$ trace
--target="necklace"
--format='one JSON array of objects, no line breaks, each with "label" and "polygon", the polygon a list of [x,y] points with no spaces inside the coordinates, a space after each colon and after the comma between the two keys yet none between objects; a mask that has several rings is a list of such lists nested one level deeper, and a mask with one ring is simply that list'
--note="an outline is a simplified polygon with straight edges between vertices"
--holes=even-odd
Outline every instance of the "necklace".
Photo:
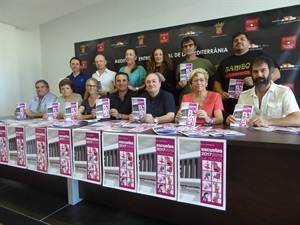
[{"label": "necklace", "polygon": [[204,103],[208,95],[208,94],[207,90],[204,95],[199,94],[201,95],[199,96],[195,94],[193,94],[194,100],[198,103],[200,107],[203,106]]}]

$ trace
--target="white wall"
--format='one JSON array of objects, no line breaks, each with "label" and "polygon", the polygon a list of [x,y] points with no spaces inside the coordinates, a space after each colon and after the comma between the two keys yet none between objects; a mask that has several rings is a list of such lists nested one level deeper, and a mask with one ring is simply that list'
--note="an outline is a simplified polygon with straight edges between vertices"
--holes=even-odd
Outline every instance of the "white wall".
[{"label": "white wall", "polygon": [[42,25],[34,29],[23,31],[17,30],[13,27],[0,23],[0,116],[4,116],[11,115],[14,109],[16,101],[28,101],[34,94],[34,84],[36,80],[43,78],[49,82],[52,91],[59,96],[58,87],[58,79],[70,74],[69,60],[74,54],[74,43],[77,42],[130,33],[184,24],[231,16],[295,5],[299,4],[299,0],[267,0],[263,1],[255,0],[189,0],[185,1],[165,0],[147,0],[131,1],[109,0],[108,2],[98,3],[92,6],[49,22]]}]

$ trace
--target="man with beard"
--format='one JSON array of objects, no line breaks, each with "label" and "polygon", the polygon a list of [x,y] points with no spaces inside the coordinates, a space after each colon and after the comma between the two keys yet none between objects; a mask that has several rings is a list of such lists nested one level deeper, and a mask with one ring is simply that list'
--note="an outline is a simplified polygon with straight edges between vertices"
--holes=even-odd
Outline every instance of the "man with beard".
[{"label": "man with beard", "polygon": [[[253,87],[253,81],[251,77],[251,70],[250,72],[251,63],[254,59],[262,55],[266,55],[270,58],[266,53],[260,50],[256,49],[250,50],[251,46],[249,38],[247,34],[242,32],[237,32],[232,39],[232,46],[234,54],[222,60],[218,67],[216,72],[214,76],[214,87],[215,91],[221,94],[223,102],[224,108],[224,118],[233,113],[234,109],[239,97],[240,93]],[[275,81],[280,78],[279,65],[272,59],[275,66],[274,71],[272,75],[272,80]],[[241,85],[237,85],[238,81]],[[239,89],[241,91],[235,91]],[[238,88],[242,86],[242,88]]]},{"label": "man with beard", "polygon": [[[250,104],[254,106],[252,117],[248,122],[248,125],[253,126],[300,126],[300,110],[294,95],[290,88],[280,85],[275,84],[272,80],[272,75],[274,71],[274,65],[271,59],[265,56],[260,56],[254,60],[251,67],[251,71],[254,87],[246,91],[242,92],[238,100],[238,104]],[[234,123],[235,119],[233,115],[229,115],[226,120],[226,124]]]}]

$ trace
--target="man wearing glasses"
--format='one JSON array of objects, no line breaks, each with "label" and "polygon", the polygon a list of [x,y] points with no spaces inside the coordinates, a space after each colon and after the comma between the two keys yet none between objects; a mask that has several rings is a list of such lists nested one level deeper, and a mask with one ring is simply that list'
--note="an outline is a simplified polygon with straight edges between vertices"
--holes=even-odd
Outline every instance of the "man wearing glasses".
[{"label": "man wearing glasses", "polygon": [[[210,78],[214,75],[215,71],[215,69],[213,65],[208,59],[202,58],[197,57],[196,52],[197,46],[196,42],[194,38],[189,36],[182,39],[181,44],[182,50],[186,57],[186,60],[181,63],[182,64],[192,63],[192,70],[199,68],[205,69],[209,74]],[[191,92],[192,91],[190,86],[188,82],[188,78],[187,80],[181,80],[180,77],[180,65],[178,65],[176,69],[176,87],[179,92],[180,92],[179,101],[179,106],[183,95]],[[212,90],[213,82],[211,81],[208,86],[208,90]]]},{"label": "man wearing glasses", "polygon": [[50,92],[50,88],[48,82],[44,80],[37,80],[35,84],[36,94],[37,94],[29,103],[28,108],[25,109],[25,113],[27,117],[37,118],[41,118],[46,112],[47,114],[47,104],[55,102],[57,98],[57,96]]}]

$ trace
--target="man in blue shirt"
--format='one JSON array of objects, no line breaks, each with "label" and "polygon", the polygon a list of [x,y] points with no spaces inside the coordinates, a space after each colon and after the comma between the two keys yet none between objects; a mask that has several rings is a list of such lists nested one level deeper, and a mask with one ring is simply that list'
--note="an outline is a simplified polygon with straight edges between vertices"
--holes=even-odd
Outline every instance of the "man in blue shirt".
[{"label": "man in blue shirt", "polygon": [[72,71],[72,73],[66,77],[69,79],[73,82],[74,88],[74,93],[78,93],[79,94],[84,98],[84,97],[86,82],[90,77],[89,75],[84,73],[80,70],[81,68],[81,59],[80,59],[76,57],[72,57],[70,60],[70,67]]},{"label": "man in blue shirt", "polygon": [[55,102],[57,98],[57,96],[50,92],[50,88],[48,82],[44,80],[40,80],[36,81],[35,86],[37,96],[36,96],[30,101],[28,106],[25,110],[25,112],[26,116],[35,118],[39,118],[43,117],[44,114],[47,113],[47,104]]}]

